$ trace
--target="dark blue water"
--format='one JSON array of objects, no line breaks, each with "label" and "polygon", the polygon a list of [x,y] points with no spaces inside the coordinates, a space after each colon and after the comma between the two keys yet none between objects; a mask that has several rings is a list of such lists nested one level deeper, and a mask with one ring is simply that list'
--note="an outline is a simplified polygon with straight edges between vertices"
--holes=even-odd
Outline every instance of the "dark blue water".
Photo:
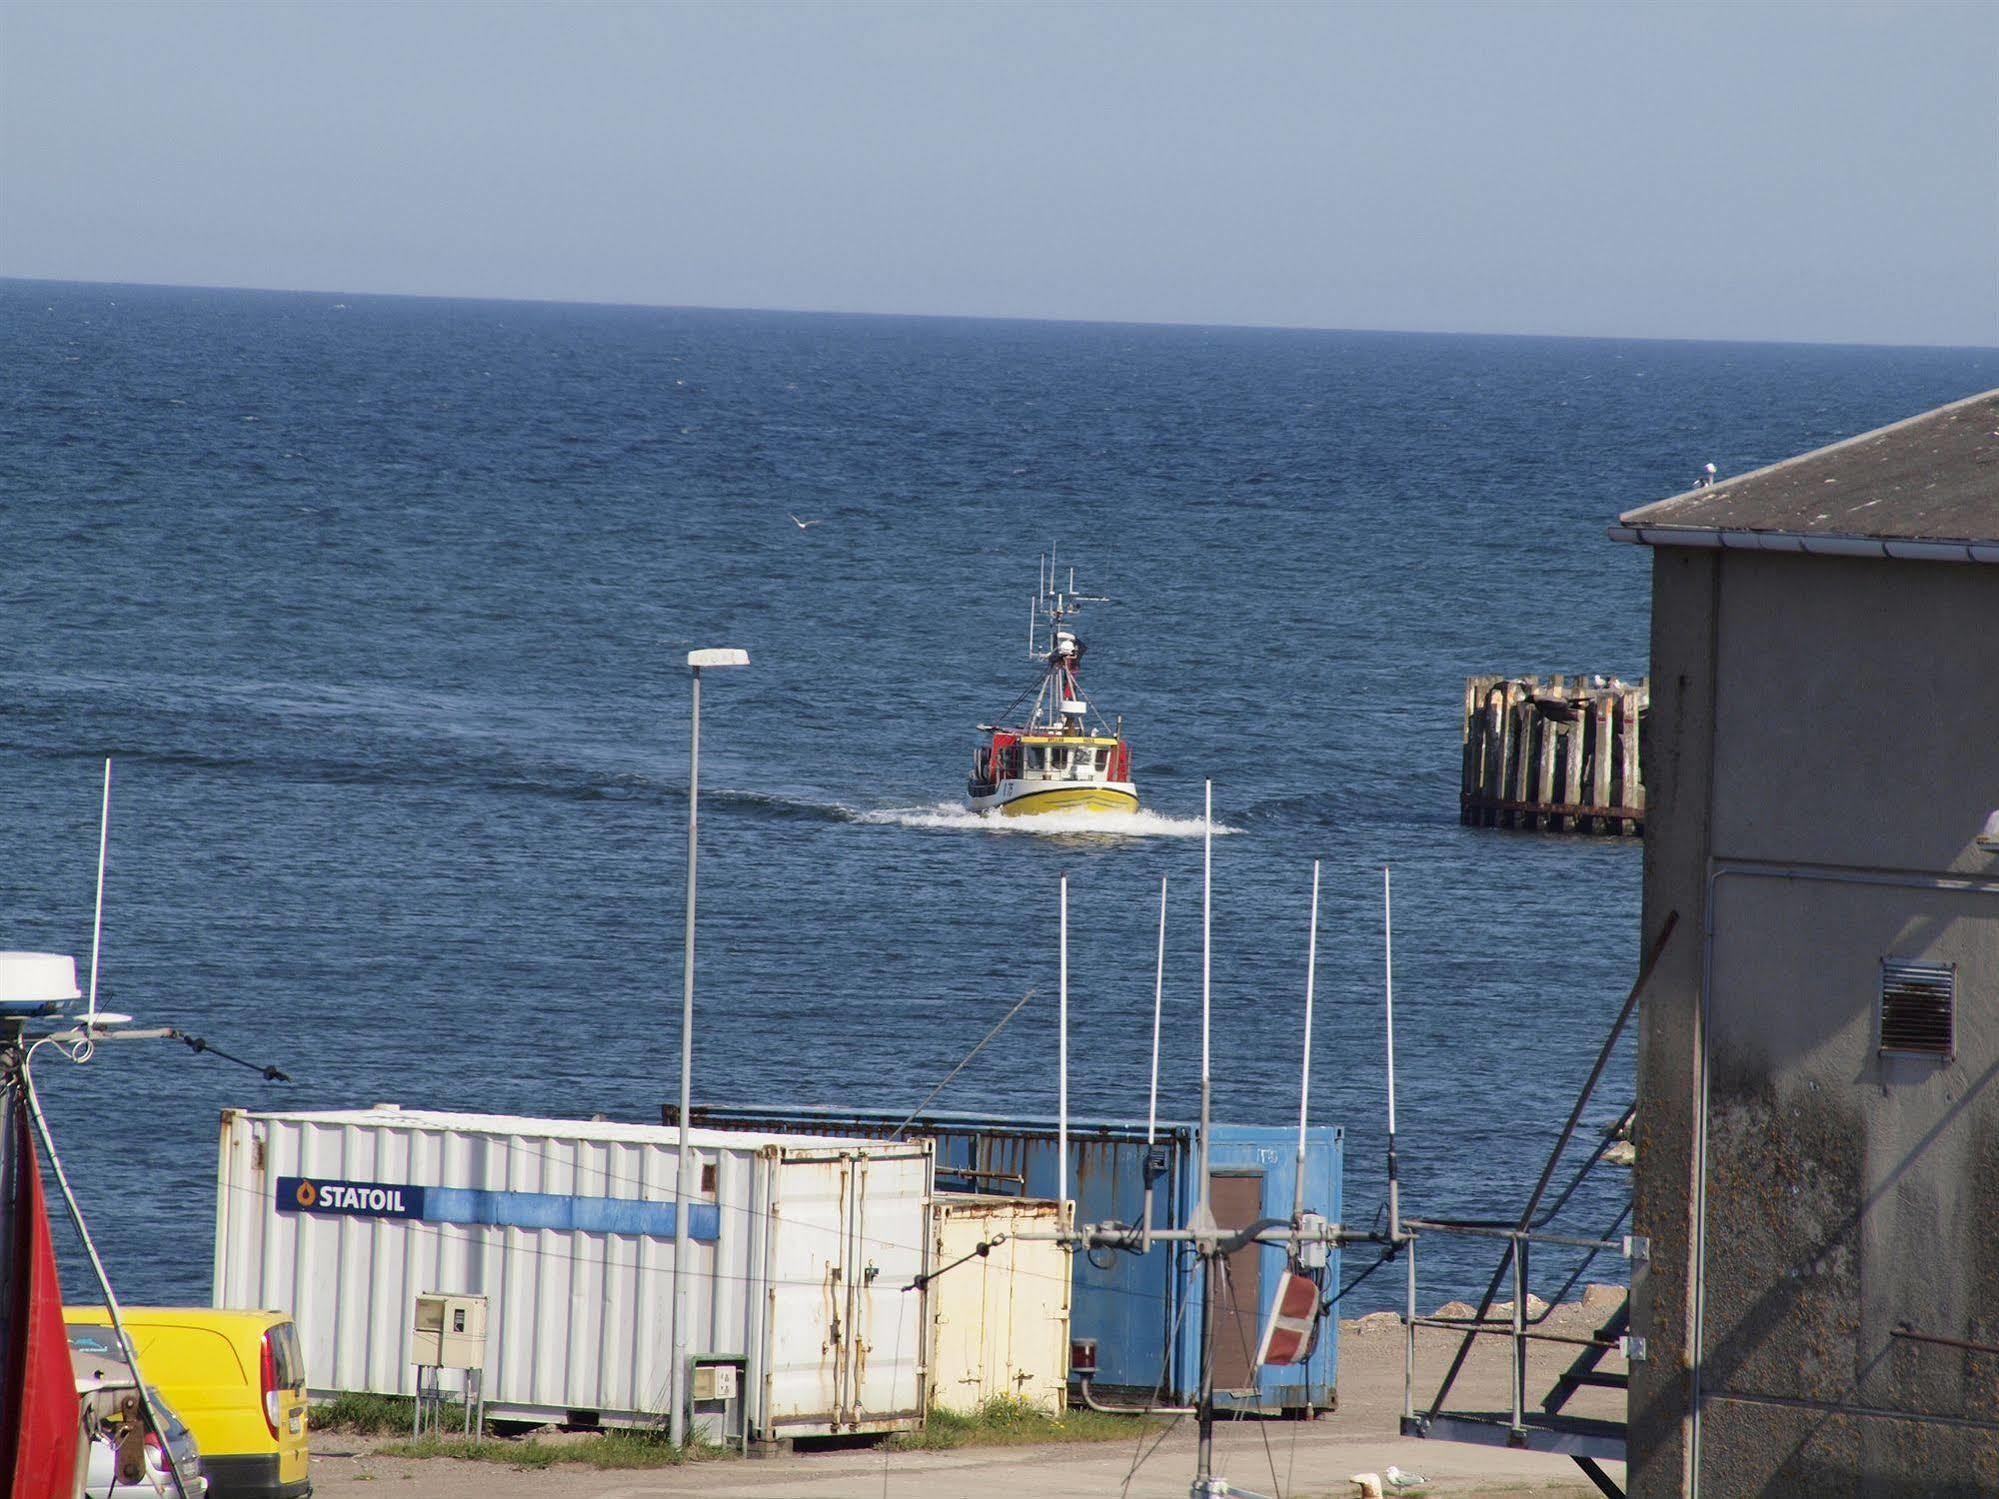
[{"label": "dark blue water", "polygon": [[[135,1299],[207,1295],[217,1109],[374,1103],[652,1118],[676,1082],[690,646],[744,645],[754,666],[709,678],[704,717],[697,1098],[912,1107],[1023,991],[1040,995],[936,1105],[1053,1110],[1056,875],[1069,871],[1078,1112],[1143,1114],[1157,880],[1171,876],[1166,1085],[1173,1114],[1195,1107],[1201,778],[1216,781],[1216,1064],[1222,1118],[1279,1122],[1293,1115],[1311,859],[1326,861],[1313,1115],[1349,1126],[1348,1219],[1365,1222],[1380,1197],[1383,1116],[1379,867],[1394,864],[1402,1144],[1412,1210],[1490,1213],[1518,1203],[1635,969],[1639,847],[1459,829],[1455,814],[1462,677],[1475,671],[1644,671],[1648,558],[1602,536],[1616,510],[1683,489],[1708,459],[1732,473],[1999,383],[1995,352],[1309,333],[551,306],[0,282],[0,783],[6,791],[0,946],[88,953],[100,757],[118,758],[103,976],[110,1003],[292,1072],[288,1088],[170,1044],[108,1046],[84,1069],[43,1053],[37,1073],[114,1275]],[[1092,689],[1126,723],[1152,819],[1140,838],[993,830],[955,813],[973,725],[1023,686],[1026,603],[1050,538],[1114,604],[1085,619]],[[1427,1258],[1426,1296],[1468,1291],[1485,1261],[1461,1252]],[[1606,1223],[1619,1205],[1614,1178],[1579,1200],[1576,1227]],[[1612,1117],[1630,1095],[1628,1054],[1591,1117]]]}]

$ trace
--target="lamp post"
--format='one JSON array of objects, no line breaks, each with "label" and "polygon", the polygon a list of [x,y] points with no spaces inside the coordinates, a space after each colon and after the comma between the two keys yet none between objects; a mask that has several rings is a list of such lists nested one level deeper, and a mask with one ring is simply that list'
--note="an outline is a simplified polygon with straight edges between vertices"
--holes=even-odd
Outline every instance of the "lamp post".
[{"label": "lamp post", "polygon": [[672,1361],[670,1373],[670,1440],[679,1447],[686,1439],[688,1322],[686,1266],[690,1247],[690,1206],[694,1195],[690,1174],[693,1168],[689,1135],[693,1018],[701,673],[704,667],[746,667],[750,660],[745,650],[724,648],[690,651],[687,658],[692,684],[691,736],[679,1110],[679,1130],[675,1200],[675,1247],[671,1285]]}]

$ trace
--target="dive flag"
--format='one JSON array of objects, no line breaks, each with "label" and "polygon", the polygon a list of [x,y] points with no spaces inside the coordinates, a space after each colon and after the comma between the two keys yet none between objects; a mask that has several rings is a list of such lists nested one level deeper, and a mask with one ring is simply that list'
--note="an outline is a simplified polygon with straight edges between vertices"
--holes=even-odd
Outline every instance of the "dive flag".
[{"label": "dive flag", "polygon": [[1308,1358],[1313,1347],[1320,1307],[1319,1286],[1313,1279],[1288,1270],[1280,1282],[1277,1296],[1265,1321],[1256,1362],[1260,1365],[1280,1366],[1301,1363]]}]

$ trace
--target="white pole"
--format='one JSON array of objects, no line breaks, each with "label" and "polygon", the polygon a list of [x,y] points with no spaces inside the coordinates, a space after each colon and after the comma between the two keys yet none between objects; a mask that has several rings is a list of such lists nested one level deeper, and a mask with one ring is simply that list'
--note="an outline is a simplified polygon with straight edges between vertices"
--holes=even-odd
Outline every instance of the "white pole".
[{"label": "white pole", "polygon": [[86,1040],[96,1021],[99,966],[108,845],[108,829],[112,773],[112,761],[108,756],[105,761],[100,833],[100,844],[97,877],[87,1021],[85,1030]]},{"label": "white pole", "polygon": [[[1152,1037],[1151,1064],[1146,1141],[1148,1148],[1148,1160],[1155,1140],[1163,1000],[1163,975],[1168,877],[1162,874],[1161,885],[1155,980],[1155,998]],[[1153,1184],[1148,1170],[1144,1194],[1141,1234],[1143,1246],[1149,1250],[1152,1227]]]},{"label": "white pole", "polygon": [[1312,900],[1308,944],[1308,958],[1301,1071],[1299,1130],[1294,1188],[1294,1222],[1303,1214],[1307,1143],[1307,1129],[1316,961],[1316,941],[1318,920],[1320,881],[1320,861],[1315,860],[1313,866]]},{"label": "white pole", "polygon": [[1200,1226],[1207,1228],[1212,1220],[1209,1184],[1209,1149],[1211,1090],[1211,878],[1212,852],[1212,780],[1204,782],[1204,817],[1202,939],[1201,1098],[1199,1154],[1200,1164],[1197,1217]]},{"label": "white pole", "polygon": [[669,1372],[670,1415],[669,1437],[676,1447],[685,1441],[685,1367],[688,1349],[687,1262],[691,1247],[689,1216],[692,1197],[690,1127],[693,1017],[701,668],[690,666],[692,686],[687,875],[686,882],[679,1116],[675,1210],[675,1244],[671,1288],[672,1363]]},{"label": "white pole", "polygon": [[1151,1071],[1146,1141],[1150,1146],[1155,1140],[1163,997],[1163,975],[1168,877],[1162,874],[1160,898],[1155,979],[1155,999],[1152,1036]]},{"label": "white pole", "polygon": [[1388,1129],[1391,1146],[1396,1133],[1394,1051],[1392,927],[1392,895],[1390,869],[1384,865],[1384,927]]},{"label": "white pole", "polygon": [[1392,890],[1390,870],[1384,865],[1384,935],[1388,1135],[1387,1140],[1387,1163],[1390,1243],[1400,1242],[1402,1235],[1399,1207],[1399,1170],[1396,1141],[1397,1132],[1396,1121],[1394,1056],[1392,925]]},{"label": "white pole", "polygon": [[1068,1007],[1067,877],[1065,871],[1060,875],[1058,1019],[1058,1213],[1066,1227],[1068,1191]]},{"label": "white pole", "polygon": [[1202,1262],[1200,1388],[1197,1403],[1197,1463],[1193,1494],[1207,1494],[1213,1490],[1213,1355],[1215,1331],[1216,1281],[1220,1266],[1219,1239],[1213,1215],[1210,1187],[1211,1068],[1210,1064],[1211,960],[1212,781],[1205,781],[1204,792],[1201,1113],[1199,1129],[1199,1187],[1193,1227],[1198,1237],[1195,1242]]}]

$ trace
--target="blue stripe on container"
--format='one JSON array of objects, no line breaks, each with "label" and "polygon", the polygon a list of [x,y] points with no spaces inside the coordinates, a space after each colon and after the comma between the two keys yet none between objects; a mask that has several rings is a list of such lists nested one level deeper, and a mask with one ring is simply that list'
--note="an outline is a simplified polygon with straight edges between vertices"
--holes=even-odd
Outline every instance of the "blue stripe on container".
[{"label": "blue stripe on container", "polygon": [[[670,1237],[676,1233],[675,1205],[669,1202],[431,1186],[425,1192],[422,1217],[428,1222]],[[690,1214],[690,1237],[711,1243],[719,1237],[719,1209],[714,1203],[693,1203]]]}]

